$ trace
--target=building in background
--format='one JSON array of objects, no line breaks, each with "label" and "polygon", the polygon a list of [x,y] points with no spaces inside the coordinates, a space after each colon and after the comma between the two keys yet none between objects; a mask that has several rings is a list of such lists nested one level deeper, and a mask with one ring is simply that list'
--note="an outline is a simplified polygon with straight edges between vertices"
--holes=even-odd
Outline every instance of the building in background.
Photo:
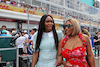
[{"label": "building in background", "polygon": [[80,0],[80,1],[85,3],[91,6],[93,6],[100,9],[100,2],[97,0]]}]

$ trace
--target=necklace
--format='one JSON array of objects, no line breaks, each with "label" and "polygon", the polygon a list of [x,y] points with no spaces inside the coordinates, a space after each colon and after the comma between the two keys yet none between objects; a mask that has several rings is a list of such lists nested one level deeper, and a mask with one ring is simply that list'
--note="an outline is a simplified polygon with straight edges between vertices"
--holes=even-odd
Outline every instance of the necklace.
[{"label": "necklace", "polygon": [[73,43],[73,41],[70,42]]},{"label": "necklace", "polygon": [[72,37],[70,38],[70,42],[73,43],[73,42],[77,36]]},{"label": "necklace", "polygon": [[70,43],[73,43],[75,41],[71,40],[70,39]]}]

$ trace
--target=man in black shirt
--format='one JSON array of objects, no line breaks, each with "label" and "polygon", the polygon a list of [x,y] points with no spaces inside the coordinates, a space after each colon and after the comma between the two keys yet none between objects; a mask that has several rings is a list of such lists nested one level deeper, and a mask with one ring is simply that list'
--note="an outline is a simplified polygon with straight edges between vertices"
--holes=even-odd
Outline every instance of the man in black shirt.
[{"label": "man in black shirt", "polygon": [[95,52],[95,58],[96,56],[96,48],[98,51],[98,58],[99,56],[99,51],[100,39],[98,38],[99,32],[95,32],[96,35],[94,36],[94,40]]}]

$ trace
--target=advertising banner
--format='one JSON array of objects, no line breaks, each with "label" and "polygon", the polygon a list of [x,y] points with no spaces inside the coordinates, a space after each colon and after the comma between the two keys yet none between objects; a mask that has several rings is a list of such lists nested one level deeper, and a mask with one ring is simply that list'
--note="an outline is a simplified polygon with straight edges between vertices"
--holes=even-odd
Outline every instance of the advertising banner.
[{"label": "advertising banner", "polygon": [[[11,5],[4,4],[0,3],[0,9],[8,10],[17,12],[26,13],[25,10],[25,8],[15,6]],[[30,13],[28,14],[32,14],[42,16],[43,14],[43,12],[41,11],[37,11],[33,9],[34,10],[30,9],[28,9],[26,10]],[[55,15],[52,15],[53,17],[59,19],[63,19],[63,17]]]}]

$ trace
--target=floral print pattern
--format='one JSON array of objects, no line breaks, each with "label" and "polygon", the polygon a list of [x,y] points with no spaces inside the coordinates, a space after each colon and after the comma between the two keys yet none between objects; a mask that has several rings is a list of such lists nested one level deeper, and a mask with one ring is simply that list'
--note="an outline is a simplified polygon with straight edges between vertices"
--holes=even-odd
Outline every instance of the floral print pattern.
[{"label": "floral print pattern", "polygon": [[63,57],[67,60],[65,61],[69,61],[72,65],[72,67],[89,67],[86,60],[86,47],[87,43],[86,42],[83,38],[81,33],[78,35],[82,42],[83,42],[83,46],[81,46],[77,47],[72,50],[65,48],[63,48],[66,42],[69,37],[66,35],[67,36],[63,39],[62,44],[62,53]]}]

